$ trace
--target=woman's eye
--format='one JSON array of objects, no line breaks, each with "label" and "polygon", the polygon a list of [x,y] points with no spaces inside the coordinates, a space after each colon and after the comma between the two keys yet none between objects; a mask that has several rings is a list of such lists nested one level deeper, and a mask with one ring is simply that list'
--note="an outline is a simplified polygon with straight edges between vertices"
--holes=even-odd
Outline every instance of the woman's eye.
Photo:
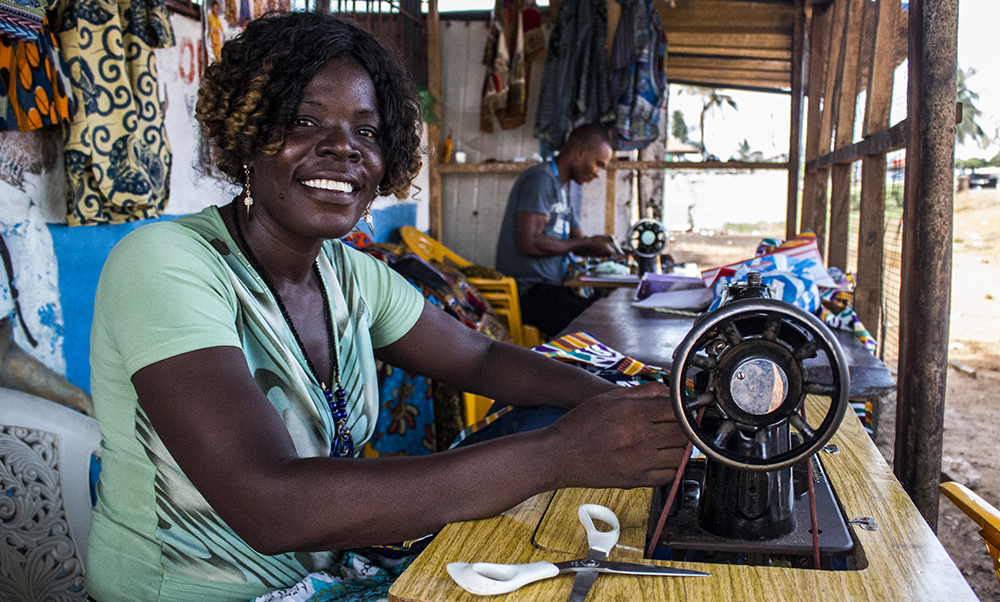
[{"label": "woman's eye", "polygon": [[292,125],[298,127],[306,127],[312,124],[308,118],[304,117],[297,117],[293,119]]},{"label": "woman's eye", "polygon": [[359,131],[359,135],[370,138],[376,138],[378,134],[377,129],[370,127],[362,127]]}]

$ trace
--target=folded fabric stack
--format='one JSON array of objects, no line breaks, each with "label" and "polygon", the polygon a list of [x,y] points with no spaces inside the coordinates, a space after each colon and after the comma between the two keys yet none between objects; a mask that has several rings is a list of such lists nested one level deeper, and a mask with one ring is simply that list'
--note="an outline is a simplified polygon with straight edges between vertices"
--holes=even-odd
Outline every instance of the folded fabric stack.
[{"label": "folded fabric stack", "polygon": [[787,241],[773,238],[764,238],[758,247],[754,258],[739,263],[703,271],[702,275],[705,285],[713,289],[713,300],[708,310],[718,309],[725,291],[730,284],[746,280],[747,274],[752,271],[761,273],[763,283],[769,287],[774,298],[781,299],[818,316],[831,328],[852,332],[869,351],[875,352],[876,342],[853,310],[853,282],[836,267],[825,269],[814,232],[807,232]]}]

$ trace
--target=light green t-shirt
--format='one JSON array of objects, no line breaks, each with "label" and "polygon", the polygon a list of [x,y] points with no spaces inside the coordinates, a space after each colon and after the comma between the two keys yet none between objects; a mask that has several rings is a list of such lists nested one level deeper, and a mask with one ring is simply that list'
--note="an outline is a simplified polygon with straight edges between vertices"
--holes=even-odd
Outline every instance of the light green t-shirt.
[{"label": "light green t-shirt", "polygon": [[[91,390],[102,434],[102,471],[88,552],[87,591],[99,602],[244,600],[294,584],[312,571],[337,566],[338,552],[261,555],[248,546],[219,517],[176,464],[138,404],[131,377],[138,370],[163,359],[210,346],[242,347],[252,374],[285,423],[301,457],[328,456],[334,429],[330,410],[274,300],[229,235],[216,206],[178,220],[144,226],[123,239],[111,253],[103,269],[96,296],[91,341]],[[343,385],[348,395],[348,423],[358,450],[372,434],[378,413],[378,389],[373,349],[392,344],[416,323],[424,304],[422,294],[384,264],[337,241],[328,241],[318,260],[329,298],[338,340]]]}]

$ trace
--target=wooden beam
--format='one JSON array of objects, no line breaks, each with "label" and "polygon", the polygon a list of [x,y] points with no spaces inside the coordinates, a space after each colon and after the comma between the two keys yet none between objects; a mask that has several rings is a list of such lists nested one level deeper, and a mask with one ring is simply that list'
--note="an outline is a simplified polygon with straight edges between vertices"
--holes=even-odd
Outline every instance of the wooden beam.
[{"label": "wooden beam", "polygon": [[[821,110],[825,80],[824,71],[829,51],[830,10],[814,10],[810,26],[810,34],[808,74],[808,104],[806,122],[806,137],[805,158],[807,163],[815,160],[819,153],[821,121]],[[802,207],[800,223],[800,230],[809,229],[815,231],[820,196],[825,197],[825,171],[821,181],[820,175],[807,169],[803,178]]]},{"label": "wooden beam", "polygon": [[[836,149],[853,143],[858,89],[858,56],[863,13],[865,3],[871,0],[850,0],[847,10],[847,18],[843,43],[842,60],[838,77],[839,82],[838,109],[835,142]],[[846,272],[848,268],[847,262],[848,252],[851,175],[852,166],[848,164],[835,164],[831,171],[830,217],[827,265],[837,267]]]},{"label": "wooden beam", "polygon": [[606,192],[605,221],[604,234],[611,236],[616,236],[616,214],[617,186],[618,172],[613,170],[609,170],[605,172],[606,182]]},{"label": "wooden beam", "polygon": [[677,55],[671,52],[668,61],[668,68],[687,69],[741,71],[758,72],[764,73],[771,72],[785,74],[790,74],[794,62],[781,60],[728,57],[705,55]]},{"label": "wooden beam", "polygon": [[[858,251],[854,308],[862,322],[877,341],[881,341],[883,286],[883,268],[885,224],[886,170],[886,155],[866,156],[862,161],[862,180],[858,240]],[[880,0],[870,12],[875,23],[873,29],[872,50],[869,61],[864,130],[865,135],[889,127],[894,72],[893,57],[898,18],[901,10],[901,0]]]},{"label": "wooden beam", "polygon": [[[824,73],[824,82],[823,107],[819,143],[819,154],[825,154],[830,151],[832,142],[834,125],[837,120],[839,105],[837,101],[843,54],[843,40],[845,35],[848,0],[835,0],[828,39],[828,50]],[[823,192],[815,198],[815,230],[820,252],[827,257],[827,187],[829,180],[829,172],[819,175]]]},{"label": "wooden beam", "polygon": [[442,195],[441,178],[437,153],[441,143],[441,134],[440,127],[442,95],[441,74],[441,43],[440,18],[436,0],[428,0],[427,28],[428,60],[428,90],[433,99],[437,101],[434,106],[436,120],[428,125],[427,130],[429,152],[428,157],[429,233],[432,238],[442,240],[443,231],[442,220]]},{"label": "wooden beam", "polygon": [[673,69],[667,68],[668,81],[675,83],[680,81],[691,82],[703,82],[698,84],[713,87],[725,87],[731,85],[736,85],[744,87],[771,88],[778,88],[789,89],[791,85],[791,73],[780,74],[773,72],[739,72],[716,70],[705,70]]},{"label": "wooden beam", "polygon": [[[776,3],[716,0],[673,0],[673,3],[657,2],[653,4],[659,13],[669,37],[672,31],[703,30],[717,28],[721,31],[751,31],[770,30],[791,32],[793,25],[793,11],[791,6]],[[671,8],[670,3],[676,6]]]},{"label": "wooden beam", "polygon": [[671,57],[675,54],[707,55],[727,57],[763,59],[790,61],[792,57],[792,52],[790,48],[727,47],[711,44],[711,40],[706,40],[701,43],[680,44],[670,39],[669,50]]},{"label": "wooden beam", "polygon": [[807,173],[813,171],[824,170],[835,164],[849,164],[868,156],[884,154],[906,147],[909,128],[908,120],[904,120],[886,130],[870,135],[860,142],[844,147],[820,157],[812,161],[807,161],[806,166]]},{"label": "wooden beam", "polygon": [[901,0],[879,0],[877,10],[873,11],[876,22],[873,43],[873,50],[869,60],[869,81],[867,86],[865,118],[863,133],[866,137],[872,133],[880,131],[889,127],[893,92],[893,82],[895,66],[893,56],[895,51],[899,17],[901,16]]},{"label": "wooden beam", "polygon": [[802,107],[804,95],[804,82],[807,65],[806,60],[806,44],[807,16],[804,0],[796,0],[795,7],[794,42],[791,81],[790,133],[789,145],[786,220],[786,239],[791,239],[798,234],[798,205],[799,169],[802,141]]},{"label": "wooden beam", "polygon": [[[607,171],[628,170],[677,170],[700,169],[749,170],[763,169],[778,170],[788,169],[788,164],[784,162],[777,163],[771,162],[713,161],[704,162],[698,161],[628,161],[612,160],[607,167]],[[442,164],[437,167],[440,174],[466,174],[470,175],[485,174],[500,174],[507,173],[516,174],[540,162],[534,161],[524,162],[494,162],[486,163]]]},{"label": "wooden beam", "polygon": [[692,162],[650,161],[611,161],[608,165],[607,170],[642,170],[661,169],[665,170],[680,169],[713,169],[736,170],[774,169],[788,169],[788,164],[784,162],[776,163],[769,162],[715,161]]},{"label": "wooden beam", "polygon": [[[705,47],[721,49],[733,49],[750,48],[783,50],[789,53],[792,47],[792,33],[716,33],[709,30],[702,33],[680,32],[667,32],[671,52],[676,48],[693,47]],[[684,52],[692,53],[685,49]]]},{"label": "wooden beam", "polygon": [[937,486],[940,474],[947,378],[954,207],[953,175],[955,138],[954,107],[956,91],[958,0],[909,0],[909,65],[907,111],[911,126],[907,148],[900,305],[899,386],[897,402],[894,472],[932,530],[937,528],[939,496]]}]

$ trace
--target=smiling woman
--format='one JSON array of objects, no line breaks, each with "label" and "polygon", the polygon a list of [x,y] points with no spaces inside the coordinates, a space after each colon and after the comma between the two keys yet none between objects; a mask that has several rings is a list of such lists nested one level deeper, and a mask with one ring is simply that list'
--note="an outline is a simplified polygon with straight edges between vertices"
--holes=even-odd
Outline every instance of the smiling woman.
[{"label": "smiling woman", "polygon": [[[221,170],[244,188],[231,205],[140,228],[121,241],[108,258],[97,292],[91,341],[92,393],[102,432],[103,467],[88,554],[87,589],[94,600],[245,600],[291,586],[312,572],[354,576],[374,599],[384,594],[394,565],[368,547],[425,536],[449,522],[496,515],[536,493],[563,486],[640,486],[666,482],[679,462],[686,441],[673,420],[662,384],[620,390],[588,373],[477,333],[424,301],[420,293],[386,265],[340,243],[379,193],[405,197],[418,166],[419,114],[412,86],[371,34],[327,14],[293,13],[259,19],[222,48],[220,61],[206,69],[197,109],[204,139]],[[520,408],[557,407],[549,426],[423,457],[362,459],[354,453],[371,437],[379,407],[375,360]],[[594,440],[610,453],[592,454]]]}]

